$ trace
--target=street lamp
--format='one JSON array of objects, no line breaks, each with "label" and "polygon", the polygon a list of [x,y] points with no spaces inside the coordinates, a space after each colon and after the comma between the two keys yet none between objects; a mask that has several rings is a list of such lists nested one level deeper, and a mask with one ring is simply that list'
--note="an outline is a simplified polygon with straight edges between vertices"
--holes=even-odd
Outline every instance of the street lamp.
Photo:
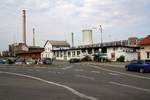
[{"label": "street lamp", "polygon": [[93,27],[95,28],[92,29],[98,29],[100,31],[101,37],[101,39],[100,42],[102,46],[103,40],[103,38],[102,33],[103,33],[102,29],[102,25],[99,25],[98,28]]},{"label": "street lamp", "polygon": [[101,34],[101,45],[103,43],[103,39],[102,34],[103,33],[102,29],[102,25],[99,25],[99,29]]}]

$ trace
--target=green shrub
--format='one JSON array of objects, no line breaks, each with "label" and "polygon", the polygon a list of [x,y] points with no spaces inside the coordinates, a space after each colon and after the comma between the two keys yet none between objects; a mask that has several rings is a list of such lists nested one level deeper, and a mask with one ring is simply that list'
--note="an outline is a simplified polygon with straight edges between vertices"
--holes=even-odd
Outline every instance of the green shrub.
[{"label": "green shrub", "polygon": [[125,56],[121,55],[123,56],[121,56],[118,58],[117,59],[118,62],[124,62],[125,60]]}]

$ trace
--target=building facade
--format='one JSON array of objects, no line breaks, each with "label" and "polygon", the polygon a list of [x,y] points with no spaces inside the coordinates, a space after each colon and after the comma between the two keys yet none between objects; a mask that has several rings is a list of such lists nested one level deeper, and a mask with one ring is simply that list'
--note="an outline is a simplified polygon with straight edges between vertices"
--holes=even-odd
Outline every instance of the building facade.
[{"label": "building facade", "polygon": [[148,35],[148,36],[142,39],[139,44],[140,44],[141,47],[140,52],[140,58],[143,59],[150,59],[150,35]]},{"label": "building facade", "polygon": [[15,57],[17,53],[24,52],[24,51],[28,51],[29,49],[27,45],[23,43],[15,43],[10,45],[9,46],[9,50],[10,56],[14,56]]},{"label": "building facade", "polygon": [[37,60],[41,58],[41,53],[45,50],[42,48],[37,48],[36,50],[32,50],[20,52],[16,54],[16,58],[17,57],[25,59],[36,59]]},{"label": "building facade", "polygon": [[106,42],[102,44],[85,45],[83,47],[83,45],[78,47],[70,48],[65,45],[60,45],[62,46],[54,45],[56,44],[51,42],[53,41],[47,41],[45,44],[44,48],[45,48],[44,52],[41,53],[42,56],[40,57],[45,58],[56,58],[58,60],[68,60],[72,58],[79,58],[81,59],[88,55],[89,57],[93,58],[93,55],[99,52],[104,53],[106,53],[109,60],[114,61],[116,61],[120,56],[124,56],[125,57],[125,61],[129,61],[138,59],[138,53],[139,47],[134,45],[135,46],[129,45],[127,44],[130,42],[126,41],[118,41],[110,42]]},{"label": "building facade", "polygon": [[124,56],[125,57],[125,61],[130,61],[139,59],[138,58],[138,48],[134,47],[124,46],[119,46],[117,47],[108,47],[107,49],[107,53],[108,59],[110,59],[112,61],[117,61],[117,60],[120,56]]},{"label": "building facade", "polygon": [[[66,49],[69,49],[70,47],[69,43],[68,43],[65,41],[61,41],[47,40],[44,46],[44,50],[41,54],[41,58],[56,58],[57,56],[57,60],[63,60],[64,56],[65,58]],[[58,51],[63,51],[61,52],[54,52],[55,50]]]}]

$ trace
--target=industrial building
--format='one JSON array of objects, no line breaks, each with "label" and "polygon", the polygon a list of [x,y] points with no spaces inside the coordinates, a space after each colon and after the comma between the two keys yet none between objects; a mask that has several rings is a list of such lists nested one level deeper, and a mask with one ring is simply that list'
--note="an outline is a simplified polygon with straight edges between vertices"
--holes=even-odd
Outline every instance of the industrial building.
[{"label": "industrial building", "polygon": [[22,10],[22,42],[20,43],[14,43],[9,45],[9,56],[13,57],[17,57],[26,59],[30,58],[35,59],[39,59],[41,58],[41,54],[44,50],[45,49],[38,46],[36,46],[35,41],[35,28],[33,28],[33,46],[29,46],[27,45],[26,36],[27,33],[26,32],[27,27],[26,26],[26,10]]}]

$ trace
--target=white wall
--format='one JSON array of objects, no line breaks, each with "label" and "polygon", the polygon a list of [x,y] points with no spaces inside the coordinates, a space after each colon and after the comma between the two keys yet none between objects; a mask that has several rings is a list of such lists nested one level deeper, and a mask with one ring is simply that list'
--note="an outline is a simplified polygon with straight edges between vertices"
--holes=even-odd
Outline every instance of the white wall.
[{"label": "white wall", "polygon": [[116,61],[117,59],[118,58],[123,55],[124,57],[125,55],[125,61],[129,61],[134,60],[138,58],[138,53],[136,52],[130,52],[128,51],[133,51],[133,49],[132,48],[122,47],[116,47],[114,48],[116,49],[112,49],[115,47],[111,47],[112,48],[107,48],[107,55],[110,60],[111,60],[111,53],[115,53],[115,59],[111,61]]},{"label": "white wall", "polygon": [[44,50],[41,54],[41,58],[52,58],[53,57],[52,46],[48,41],[44,48]]}]

